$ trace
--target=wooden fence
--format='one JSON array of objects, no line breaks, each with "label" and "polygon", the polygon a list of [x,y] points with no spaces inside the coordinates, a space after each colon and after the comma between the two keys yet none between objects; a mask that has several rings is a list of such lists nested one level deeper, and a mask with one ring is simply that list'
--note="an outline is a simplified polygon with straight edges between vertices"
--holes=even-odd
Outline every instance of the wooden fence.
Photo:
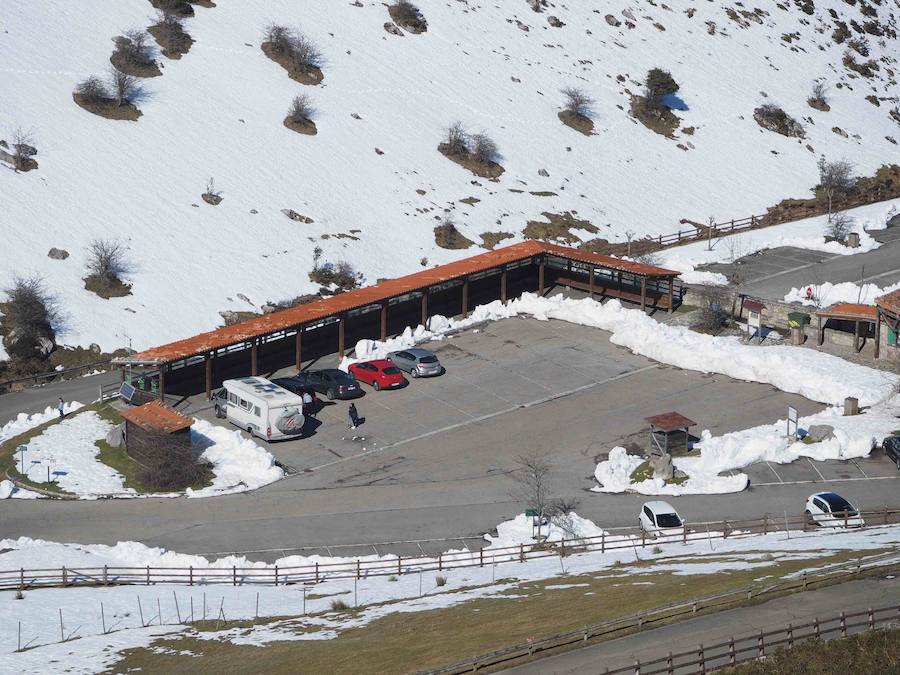
[{"label": "wooden fence", "polygon": [[[0,570],[0,590],[10,590],[49,587],[176,584],[191,586],[208,585],[265,585],[312,584],[334,580],[397,575],[511,563],[523,563],[534,560],[590,552],[609,552],[626,549],[635,551],[665,543],[680,543],[733,538],[781,531],[794,536],[812,527],[806,514],[789,518],[773,518],[769,516],[753,520],[731,521],[727,520],[687,525],[678,533],[654,537],[637,528],[618,528],[594,537],[487,549],[450,551],[434,556],[375,556],[365,559],[330,561],[287,567],[264,565],[240,568],[236,566],[194,568],[118,566]],[[900,508],[885,507],[881,509],[859,512],[869,527],[900,522]],[[852,516],[830,519],[824,526],[837,532],[852,524]]]},{"label": "wooden fence", "polygon": [[650,237],[648,241],[653,241],[661,247],[675,246],[732,234],[742,231],[765,226],[769,224],[764,220],[764,216],[751,215],[745,218],[735,219],[711,225],[695,223],[683,219],[680,223],[693,225],[692,229],[682,231],[679,226],[679,232]]},{"label": "wooden fence", "polygon": [[[431,671],[429,675],[456,675],[499,666],[510,667],[551,651],[583,647],[591,640],[609,640],[696,615],[702,611],[727,609],[751,601],[857,578],[861,573],[862,561],[851,561],[817,569],[810,575],[805,572],[796,578],[767,586],[754,586],[653,609],[501,649]],[[836,629],[817,619],[808,624],[802,624],[708,646],[699,645],[698,648],[613,670],[605,669],[604,674],[634,673],[640,675],[677,672],[681,675],[689,675],[728,665],[733,652],[735,663],[755,658],[766,651],[811,637],[802,631],[812,628],[812,636],[826,637],[837,630],[843,635],[861,624],[851,621],[861,614],[844,614]],[[892,606],[872,611],[883,622],[900,619],[900,606]],[[865,560],[866,566],[876,565],[876,561],[897,560],[898,552],[890,552]],[[743,643],[752,641],[752,650]]]}]

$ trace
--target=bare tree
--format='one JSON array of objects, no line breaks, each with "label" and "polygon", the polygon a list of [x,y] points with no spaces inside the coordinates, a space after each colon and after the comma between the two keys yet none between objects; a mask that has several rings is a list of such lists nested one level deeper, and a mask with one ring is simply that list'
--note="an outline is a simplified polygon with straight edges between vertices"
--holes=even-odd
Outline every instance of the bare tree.
[{"label": "bare tree", "polygon": [[845,211],[832,214],[829,218],[826,230],[826,235],[837,241],[844,242],[852,229],[854,222],[852,218]]},{"label": "bare tree", "polygon": [[37,358],[42,354],[46,355],[51,350],[56,331],[60,329],[61,313],[55,297],[47,288],[43,278],[36,275],[26,277],[16,275],[3,291],[6,296],[3,319],[4,331],[7,335],[6,348],[11,357],[25,361]]},{"label": "bare tree", "polygon": [[98,103],[109,98],[109,93],[106,85],[100,77],[91,75],[76,86],[75,94],[88,103]]},{"label": "bare tree", "polygon": [[126,258],[127,248],[123,243],[113,240],[95,239],[89,245],[87,251],[87,260],[86,265],[88,274],[107,284],[121,281],[121,276],[127,273],[130,268]]},{"label": "bare tree", "polygon": [[496,162],[499,158],[499,149],[496,143],[488,136],[484,133],[479,133],[472,136],[472,158],[477,162],[485,164]]},{"label": "bare tree", "polygon": [[34,139],[32,134],[19,127],[13,131],[11,151],[12,149],[13,165],[17,171],[26,171],[35,167],[34,160],[31,159],[37,152],[34,146]]},{"label": "bare tree", "polygon": [[590,117],[592,113],[592,107],[595,103],[594,99],[589,96],[581,89],[569,87],[561,90],[565,98],[564,106],[564,110],[574,115],[585,117]]},{"label": "bare tree", "polygon": [[115,67],[111,67],[109,75],[113,98],[117,106],[121,106],[131,102],[129,101],[137,91],[137,78],[122,72]]},{"label": "bare tree", "polygon": [[813,83],[810,98],[810,102],[814,102],[820,105],[827,105],[828,101],[828,88],[826,83],[822,80],[818,80]]},{"label": "bare tree", "polygon": [[275,52],[283,54],[288,54],[292,53],[293,45],[296,35],[293,30],[283,25],[273,23],[268,25],[265,29],[265,41],[269,43]]},{"label": "bare tree", "polygon": [[321,53],[311,39],[299,32],[293,39],[291,47],[291,54],[295,64],[300,70],[305,72],[313,69],[320,68],[323,64],[324,59]]},{"label": "bare tree", "polygon": [[454,122],[446,129],[444,143],[447,147],[448,154],[461,156],[468,155],[470,141],[468,133],[467,134],[461,121]]},{"label": "bare tree", "polygon": [[550,523],[562,531],[567,540],[577,540],[581,539],[581,534],[574,513],[580,501],[573,499],[558,498],[552,500],[548,510],[549,514]]},{"label": "bare tree", "polygon": [[316,270],[319,268],[319,263],[321,259],[323,254],[323,250],[321,246],[315,246],[313,252],[313,269]]},{"label": "bare tree", "polygon": [[547,454],[536,452],[531,454],[517,457],[516,461],[517,467],[513,473],[513,477],[517,484],[512,493],[513,498],[526,504],[526,508],[536,512],[538,520],[537,537],[541,536],[541,529],[545,519],[550,515],[554,498],[551,493],[550,480],[553,466]]},{"label": "bare tree", "polygon": [[[153,53],[153,49],[150,43],[150,38],[147,32],[140,30],[132,30],[124,33],[125,34],[117,39],[117,49],[126,63],[140,67],[146,67],[154,63]],[[170,14],[167,16],[175,16]]]},{"label": "bare tree", "polygon": [[290,121],[297,123],[309,122],[316,112],[309,96],[306,93],[295,96],[288,111],[288,117]]},{"label": "bare tree", "polygon": [[819,182],[818,188],[822,191],[828,202],[828,214],[829,222],[832,218],[833,208],[833,201],[836,196],[844,195],[856,185],[856,179],[853,175],[853,164],[847,160],[843,159],[829,162],[823,156],[818,160]]}]

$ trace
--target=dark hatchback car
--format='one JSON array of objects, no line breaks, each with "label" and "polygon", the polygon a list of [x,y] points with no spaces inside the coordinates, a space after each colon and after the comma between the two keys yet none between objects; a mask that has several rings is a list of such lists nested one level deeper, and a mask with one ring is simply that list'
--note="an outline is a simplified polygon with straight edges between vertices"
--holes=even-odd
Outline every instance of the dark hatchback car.
[{"label": "dark hatchback car", "polygon": [[293,380],[297,380],[297,387],[307,387],[326,396],[330,400],[355,398],[361,396],[363,392],[359,384],[352,376],[345,372],[337,369],[325,369],[300,372]]},{"label": "dark hatchback car", "polygon": [[895,435],[887,438],[883,441],[883,446],[885,453],[890,460],[894,462],[900,471],[900,435]]}]

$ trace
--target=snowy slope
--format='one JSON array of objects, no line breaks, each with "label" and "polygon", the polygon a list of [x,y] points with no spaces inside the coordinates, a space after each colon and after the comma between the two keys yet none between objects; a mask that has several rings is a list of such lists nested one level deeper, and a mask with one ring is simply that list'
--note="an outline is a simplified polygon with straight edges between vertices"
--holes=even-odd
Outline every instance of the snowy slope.
[{"label": "snowy slope", "polygon": [[[828,10],[863,24],[860,8],[838,0],[817,0],[812,17],[787,2],[744,28],[725,14],[729,3],[671,2],[558,3],[537,14],[522,0],[494,3],[460,0],[419,2],[429,24],[428,33],[401,37],[385,33],[386,7],[374,0],[356,6],[344,0],[220,0],[185,24],[196,43],[180,61],[162,60],[164,76],[145,80],[139,122],[115,122],[91,115],[73,104],[70,91],[87,74],[104,74],[116,34],[153,23],[148,0],[36,0],[0,4],[0,137],[9,138],[16,125],[34,132],[40,167],[26,175],[0,169],[0,281],[16,272],[44,274],[70,315],[67,343],[144,347],[217,326],[219,309],[247,309],[316,289],[307,278],[314,246],[322,245],[325,260],[349,260],[373,280],[415,271],[424,255],[432,265],[473,253],[436,249],[431,228],[448,209],[470,240],[489,230],[520,234],[527,220],[546,212],[574,211],[602,229],[598,236],[621,241],[627,230],[642,234],[672,231],[680,219],[732,218],[760,212],[785,196],[804,196],[816,181],[815,159],[821,154],[851,159],[863,174],[898,156],[884,136],[900,134],[888,111],[892,104],[872,105],[863,97],[898,95],[886,74],[898,44],[890,37],[868,39],[873,59],[885,59],[876,79],[848,78]],[[647,130],[627,115],[629,92],[640,92],[643,75],[654,65],[672,70],[689,110],[677,113],[696,133],[668,140]],[[318,43],[327,59],[323,84],[303,87],[261,53],[262,27],[271,20],[299,27]],[[119,237],[132,250],[134,296],[105,301],[82,289],[84,247],[94,237]],[[500,146],[506,173],[495,183],[476,178],[436,152],[444,128],[455,119],[490,133]],[[597,99],[594,136],[585,137],[558,122],[562,87],[579,86]],[[770,100],[805,122],[808,138],[802,142],[761,130],[752,118],[753,108]],[[280,124],[293,95],[308,92],[319,111],[316,137],[300,136]],[[831,112],[818,112],[805,103],[815,77],[825,77],[831,86]],[[212,176],[225,200],[213,208],[199,198]],[[896,27],[898,12],[894,2],[876,8],[881,24]],[[623,9],[634,15],[634,29],[607,24],[606,12],[624,22]],[[311,225],[294,222],[280,212],[289,207],[315,220]],[[46,258],[51,245],[72,253],[65,262]],[[355,231],[360,240],[320,236]],[[548,26],[548,14],[566,23],[561,29]],[[458,202],[469,196],[482,200],[472,207]],[[832,132],[834,125],[851,134],[847,139]],[[529,191],[551,191],[558,196],[534,196]]]}]

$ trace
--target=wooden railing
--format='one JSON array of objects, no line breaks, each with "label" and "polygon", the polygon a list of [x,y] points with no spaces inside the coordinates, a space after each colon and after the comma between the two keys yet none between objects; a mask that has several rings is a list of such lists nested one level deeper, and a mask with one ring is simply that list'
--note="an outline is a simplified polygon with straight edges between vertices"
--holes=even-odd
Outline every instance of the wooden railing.
[{"label": "wooden railing", "polygon": [[[564,557],[571,554],[654,547],[660,544],[735,538],[780,531],[796,536],[810,527],[808,516],[787,518],[765,517],[751,520],[691,524],[678,533],[654,537],[637,528],[618,528],[595,537],[495,548],[446,552],[434,557],[404,557],[400,555],[283,567],[263,565],[241,568],[236,566],[195,568],[115,566],[0,570],[0,590],[8,590],[50,587],[175,584],[191,586],[210,585],[265,585],[312,584],[334,580],[396,575],[513,563],[521,563],[551,557]],[[860,512],[868,527],[900,523],[900,507]],[[853,524],[852,516],[832,519],[822,525],[837,532]]]},{"label": "wooden railing", "polygon": [[694,225],[691,229],[683,231],[679,228],[679,232],[650,237],[649,240],[657,243],[661,247],[675,246],[732,234],[745,230],[765,226],[764,216],[752,215],[746,218],[734,219],[710,225],[697,223],[685,220],[680,221],[680,225],[685,224]]}]

